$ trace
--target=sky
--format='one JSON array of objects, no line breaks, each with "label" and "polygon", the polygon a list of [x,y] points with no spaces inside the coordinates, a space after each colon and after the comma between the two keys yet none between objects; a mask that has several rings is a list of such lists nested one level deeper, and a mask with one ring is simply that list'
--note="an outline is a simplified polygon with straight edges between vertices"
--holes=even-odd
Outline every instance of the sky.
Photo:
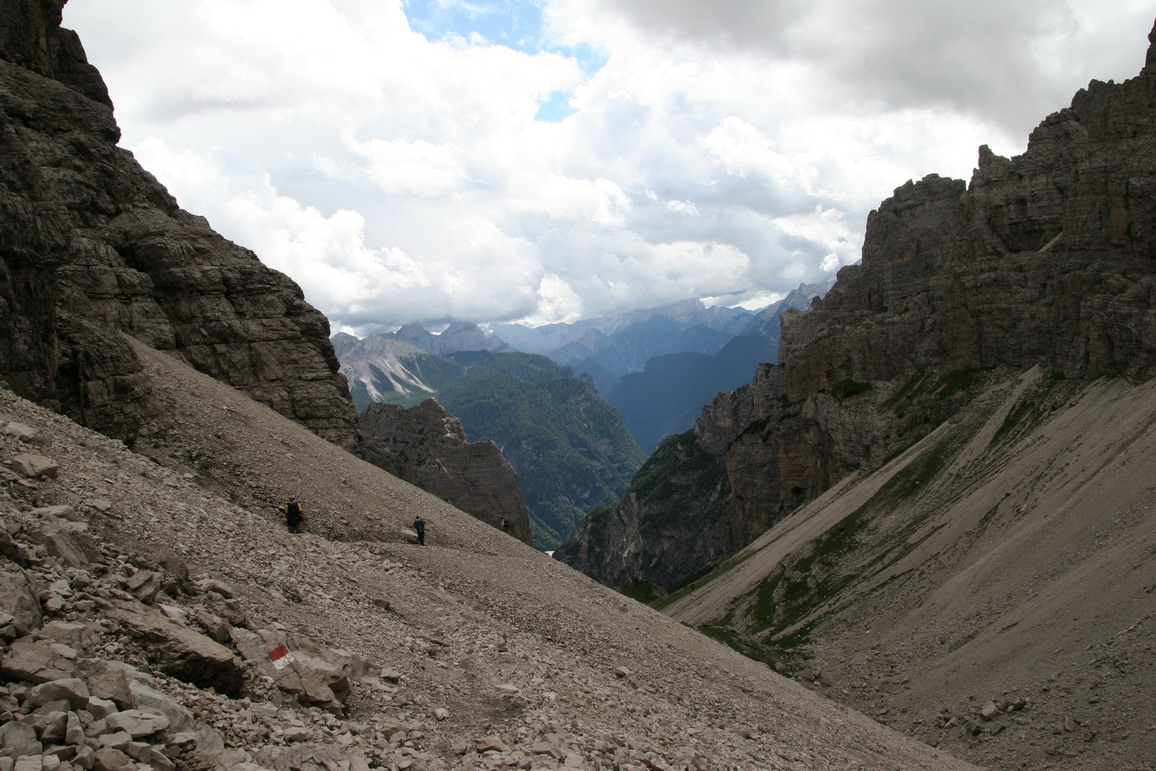
[{"label": "sky", "polygon": [[71,0],[63,15],[108,83],[126,148],[165,185],[181,205],[298,282],[336,330],[364,336],[409,323],[567,322],[702,297],[709,303],[758,307],[803,283],[826,282],[859,257],[867,214],[904,182],[931,174],[969,179],[981,144],[1007,157],[1024,152],[1031,129],[1093,79],[1122,81],[1142,67],[1156,4],[1146,0],[441,0]]}]

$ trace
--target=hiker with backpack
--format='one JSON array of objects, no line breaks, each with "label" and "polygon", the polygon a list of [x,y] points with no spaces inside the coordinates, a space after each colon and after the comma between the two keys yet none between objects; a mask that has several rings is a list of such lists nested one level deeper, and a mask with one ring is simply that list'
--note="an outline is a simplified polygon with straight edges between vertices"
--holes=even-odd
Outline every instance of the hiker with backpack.
[{"label": "hiker with backpack", "polygon": [[287,527],[290,533],[301,533],[301,526],[305,524],[303,516],[303,509],[301,503],[293,497],[289,497],[288,502],[281,508],[285,514]]},{"label": "hiker with backpack", "polygon": [[417,515],[413,524],[413,528],[417,535],[419,545],[424,545],[425,537],[425,531],[426,523],[424,519],[421,515]]}]

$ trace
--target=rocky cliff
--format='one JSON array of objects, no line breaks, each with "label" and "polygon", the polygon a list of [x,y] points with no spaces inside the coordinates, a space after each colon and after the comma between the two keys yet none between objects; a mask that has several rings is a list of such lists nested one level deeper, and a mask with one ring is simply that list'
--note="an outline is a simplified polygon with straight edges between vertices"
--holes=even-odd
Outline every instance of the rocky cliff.
[{"label": "rocky cliff", "polygon": [[181,210],[166,190],[125,151],[116,146],[119,134],[106,88],[73,32],[60,28],[62,0],[16,0],[0,5],[0,375],[17,391],[113,436],[133,440],[149,422],[162,417],[154,407],[138,361],[120,334],[130,335],[240,389],[343,447],[356,445],[356,416],[328,338],[328,323],[289,278],[262,265],[255,254],[217,235],[204,219]]},{"label": "rocky cliff", "polygon": [[[578,533],[578,543],[559,552],[574,566],[615,587],[646,581],[670,590],[711,568],[712,560],[742,546],[767,526],[853,472],[874,468],[942,423],[983,389],[982,371],[998,365],[1024,369],[1039,365],[1069,378],[1116,376],[1139,382],[1156,375],[1156,195],[1156,71],[1150,62],[1137,77],[1120,84],[1094,82],[1033,132],[1025,154],[1006,160],[982,147],[971,183],[933,176],[902,186],[869,217],[861,265],[843,268],[833,289],[809,311],[784,314],[780,365],[762,370],[749,387],[721,396],[702,413],[691,437],[661,446],[612,516],[621,525],[613,540],[600,539],[597,520]],[[713,497],[696,506],[696,494],[676,495],[716,486],[673,476],[667,485],[645,485],[647,470],[674,467],[679,452],[693,440],[714,462],[698,461],[712,481],[725,468],[725,502]]]},{"label": "rocky cliff", "polygon": [[531,538],[529,514],[521,495],[516,472],[493,441],[469,442],[460,420],[446,412],[435,399],[429,399],[410,409],[397,405],[374,403],[361,413],[360,424],[365,459],[399,478],[443,499],[480,520],[505,531],[528,544]]}]

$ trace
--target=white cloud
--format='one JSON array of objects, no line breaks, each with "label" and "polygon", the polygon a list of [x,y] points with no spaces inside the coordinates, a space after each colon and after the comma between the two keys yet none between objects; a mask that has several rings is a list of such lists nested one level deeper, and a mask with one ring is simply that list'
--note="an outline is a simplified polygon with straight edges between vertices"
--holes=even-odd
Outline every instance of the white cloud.
[{"label": "white cloud", "polygon": [[[1022,3],[903,0],[819,0],[809,3],[726,0],[544,0],[541,45],[570,47],[535,51],[533,30],[495,31],[496,6],[444,0],[442,9],[492,26],[448,30],[435,40],[412,29],[398,0],[105,0],[67,5],[65,16],[108,81],[127,145],[185,206],[295,280],[337,328],[365,331],[417,320],[559,320],[621,311],[695,297],[778,297],[802,281],[822,281],[858,258],[866,214],[897,186],[930,173],[967,177],[982,143],[1006,155],[1022,151],[1028,131],[1092,77],[1122,79],[1140,68],[1152,13],[1138,0],[1026,0]],[[536,120],[541,104],[566,94],[573,112],[558,122]],[[516,38],[519,50],[494,43]]]}]

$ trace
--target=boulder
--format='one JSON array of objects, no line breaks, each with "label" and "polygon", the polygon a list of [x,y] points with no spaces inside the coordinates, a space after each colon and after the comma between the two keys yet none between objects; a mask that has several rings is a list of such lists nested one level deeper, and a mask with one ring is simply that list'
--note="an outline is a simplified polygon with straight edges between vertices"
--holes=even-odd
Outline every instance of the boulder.
[{"label": "boulder", "polygon": [[56,478],[59,472],[59,466],[52,459],[42,455],[22,453],[12,458],[11,464],[18,473],[29,479],[50,478]]},{"label": "boulder", "polygon": [[[131,684],[133,680],[133,673],[140,674],[126,664],[98,659],[90,659],[81,663],[79,671],[88,684],[93,703],[88,710],[102,718],[116,709],[127,709],[136,706],[132,695]],[[113,708],[109,709],[105,702],[113,704]]]},{"label": "boulder", "polygon": [[74,568],[85,568],[91,565],[103,562],[103,557],[98,546],[91,536],[79,531],[75,523],[43,521],[37,527],[29,529],[25,532],[25,538],[31,543],[44,546],[49,555],[59,558],[64,564]]},{"label": "boulder", "polygon": [[351,688],[351,681],[360,679],[376,671],[374,667],[359,657],[346,651],[325,648],[306,637],[275,630],[251,631],[234,627],[230,634],[236,648],[246,660],[257,665],[261,674],[268,676],[283,690],[293,695],[301,704],[320,707],[336,713],[340,713]]},{"label": "boulder", "polygon": [[33,509],[29,514],[29,516],[47,519],[62,519],[75,522],[83,521],[83,519],[79,514],[74,506],[68,505],[56,505]]},{"label": "boulder", "polygon": [[173,734],[195,730],[195,719],[192,713],[172,697],[153,688],[147,684],[148,676],[142,674],[141,677],[134,677],[129,679],[131,702],[136,709],[163,715],[168,720],[168,733]]},{"label": "boulder", "polygon": [[26,565],[28,561],[28,556],[24,548],[13,539],[11,535],[4,527],[4,523],[0,519],[0,556],[21,565]]},{"label": "boulder", "polygon": [[127,732],[134,739],[150,736],[169,728],[170,723],[167,717],[162,714],[136,709],[131,709],[109,715],[105,722],[110,728]]},{"label": "boulder", "polygon": [[16,438],[17,440],[28,443],[37,443],[42,441],[39,430],[20,422],[10,421],[4,427],[2,431],[3,435]]},{"label": "boulder", "polygon": [[82,709],[86,707],[90,697],[89,691],[86,683],[78,678],[62,678],[37,685],[30,689],[26,698],[26,704],[34,708],[39,708],[50,702],[60,700],[67,701],[71,709]]},{"label": "boulder", "polygon": [[88,624],[55,620],[43,625],[34,635],[39,639],[46,639],[66,645],[77,650],[78,654],[83,655],[92,648],[92,630]]},{"label": "boulder", "polygon": [[320,771],[368,771],[369,766],[364,756],[341,747],[304,745],[288,748],[266,747],[257,752],[254,759],[259,766],[271,771],[295,771],[299,769],[316,769]]},{"label": "boulder", "polygon": [[34,640],[23,638],[13,643],[5,656],[0,661],[0,676],[17,681],[25,681],[38,684],[61,679],[73,677],[77,669],[77,651],[69,646],[45,640]]},{"label": "boulder", "polygon": [[124,585],[126,590],[137,599],[146,604],[153,604],[161,588],[161,574],[154,571],[140,570],[125,580]]},{"label": "boulder", "polygon": [[0,612],[12,616],[14,625],[20,634],[26,634],[40,626],[43,619],[39,600],[28,576],[21,567],[10,562],[0,561]]},{"label": "boulder", "polygon": [[228,649],[204,635],[171,620],[159,611],[137,602],[116,601],[109,604],[107,612],[110,617],[120,622],[131,635],[147,642],[147,652],[159,671],[203,688],[213,687],[220,693],[231,695],[238,693],[243,683],[243,666],[241,661]]},{"label": "boulder", "polygon": [[32,725],[23,722],[11,721],[0,727],[0,751],[9,757],[15,757],[31,755],[39,755],[43,750],[43,746],[37,737],[35,729]]}]

